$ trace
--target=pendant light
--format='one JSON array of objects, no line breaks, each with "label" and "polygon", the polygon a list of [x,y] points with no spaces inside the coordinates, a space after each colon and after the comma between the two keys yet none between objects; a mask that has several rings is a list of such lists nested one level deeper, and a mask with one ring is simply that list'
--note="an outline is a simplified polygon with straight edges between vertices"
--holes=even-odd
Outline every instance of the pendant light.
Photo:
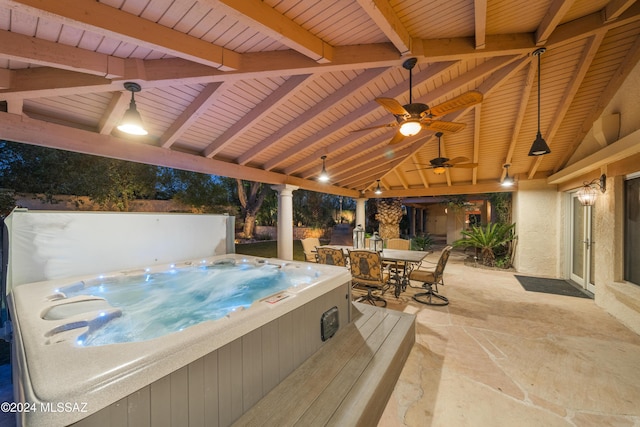
[{"label": "pendant light", "polygon": [[546,50],[546,48],[540,48],[533,52],[533,56],[534,55],[538,57],[538,121],[538,126],[537,135],[532,145],[528,155],[531,156],[539,156],[547,154],[551,152],[549,147],[546,142],[542,137],[540,129],[540,57]]},{"label": "pendant light", "polygon": [[510,164],[506,164],[503,166],[506,170],[506,175],[504,179],[501,184],[504,187],[510,187],[514,185],[514,180],[513,178],[509,176],[508,169],[510,166]]},{"label": "pendant light", "polygon": [[380,181],[378,178],[377,182],[377,186],[374,192],[377,196],[378,195],[382,194],[382,190],[380,186]]},{"label": "pendant light", "polygon": [[326,170],[325,163],[325,161],[327,156],[325,155],[321,157],[322,161],[322,169],[320,175],[318,176],[318,180],[321,182],[328,182],[329,180],[329,176]]},{"label": "pendant light", "polygon": [[134,95],[135,92],[139,92],[141,89],[140,85],[134,82],[124,82],[124,88],[131,92],[131,97],[129,109],[125,113],[120,123],[117,127],[119,131],[134,135],[146,135],[149,133],[145,129],[140,115],[137,110]]}]

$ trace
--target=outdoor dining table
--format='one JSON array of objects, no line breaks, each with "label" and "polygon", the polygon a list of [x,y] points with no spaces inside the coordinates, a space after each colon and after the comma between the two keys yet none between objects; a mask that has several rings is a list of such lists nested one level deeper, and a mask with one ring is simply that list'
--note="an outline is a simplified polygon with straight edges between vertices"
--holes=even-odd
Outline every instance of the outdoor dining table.
[{"label": "outdoor dining table", "polygon": [[[388,284],[394,286],[394,296],[398,297],[405,290],[409,283],[409,274],[431,251],[402,250],[400,249],[383,249],[381,253],[382,261],[393,265],[389,269],[390,275]],[[354,250],[354,246],[338,245],[324,245],[322,246],[341,249],[346,253],[350,250]]]}]

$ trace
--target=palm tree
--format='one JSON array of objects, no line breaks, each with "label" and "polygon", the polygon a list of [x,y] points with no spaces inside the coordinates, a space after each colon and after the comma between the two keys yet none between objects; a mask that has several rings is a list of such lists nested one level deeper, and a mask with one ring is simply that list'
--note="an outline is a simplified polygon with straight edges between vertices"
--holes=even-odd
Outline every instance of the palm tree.
[{"label": "palm tree", "polygon": [[472,230],[462,231],[463,238],[454,242],[453,245],[456,247],[473,247],[479,249],[483,265],[491,266],[495,266],[495,251],[499,248],[508,246],[516,237],[513,231],[516,224],[490,223],[486,227],[478,226],[472,226]]}]

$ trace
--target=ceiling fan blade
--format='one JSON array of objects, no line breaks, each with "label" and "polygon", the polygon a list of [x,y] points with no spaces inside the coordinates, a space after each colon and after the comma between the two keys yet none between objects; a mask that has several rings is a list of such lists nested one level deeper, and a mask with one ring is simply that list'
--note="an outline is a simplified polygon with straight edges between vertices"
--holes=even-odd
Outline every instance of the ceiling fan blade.
[{"label": "ceiling fan blade", "polygon": [[451,164],[452,165],[459,163],[468,162],[469,160],[468,158],[460,156],[461,157],[456,157],[452,159],[450,159],[447,163]]},{"label": "ceiling fan blade", "polygon": [[451,167],[460,168],[474,168],[478,166],[478,163],[460,163],[462,164],[457,164],[451,165]]},{"label": "ceiling fan blade", "polygon": [[431,166],[427,167],[424,167],[408,170],[404,172],[409,172],[422,170],[433,169],[433,167]]},{"label": "ceiling fan blade", "polygon": [[452,112],[478,104],[483,100],[483,94],[478,91],[469,91],[442,103],[432,107],[426,112],[433,117],[443,116]]},{"label": "ceiling fan blade", "polygon": [[424,126],[428,129],[436,131],[444,131],[453,133],[461,130],[465,128],[467,124],[455,122],[450,122],[435,120],[437,121],[432,121],[425,124]]},{"label": "ceiling fan blade", "polygon": [[350,131],[351,132],[356,132],[368,130],[383,128],[388,128],[397,127],[398,125],[398,123],[396,122],[395,122],[387,124],[374,126],[358,129]]},{"label": "ceiling fan blade", "polygon": [[389,145],[392,145],[397,144],[401,142],[405,139],[405,136],[403,135],[398,131],[391,140],[390,139]]},{"label": "ceiling fan blade", "polygon": [[409,114],[401,104],[396,100],[392,98],[376,98],[375,100],[386,109],[390,112],[395,115],[407,115]]}]

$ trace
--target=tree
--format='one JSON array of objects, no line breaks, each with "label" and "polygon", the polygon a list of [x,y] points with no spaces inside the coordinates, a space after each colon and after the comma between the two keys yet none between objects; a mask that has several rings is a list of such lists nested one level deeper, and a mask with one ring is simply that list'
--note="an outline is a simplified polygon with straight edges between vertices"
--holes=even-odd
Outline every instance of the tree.
[{"label": "tree", "polygon": [[390,198],[383,198],[381,199],[377,199],[377,213],[376,218],[379,223],[379,231],[380,235],[383,239],[396,238],[400,237],[400,222],[403,216],[402,204],[400,199]]},{"label": "tree", "polygon": [[241,206],[241,214],[244,219],[243,233],[245,238],[253,238],[254,234],[256,217],[266,196],[271,190],[268,185],[257,182],[247,181],[236,179],[238,196]]}]

